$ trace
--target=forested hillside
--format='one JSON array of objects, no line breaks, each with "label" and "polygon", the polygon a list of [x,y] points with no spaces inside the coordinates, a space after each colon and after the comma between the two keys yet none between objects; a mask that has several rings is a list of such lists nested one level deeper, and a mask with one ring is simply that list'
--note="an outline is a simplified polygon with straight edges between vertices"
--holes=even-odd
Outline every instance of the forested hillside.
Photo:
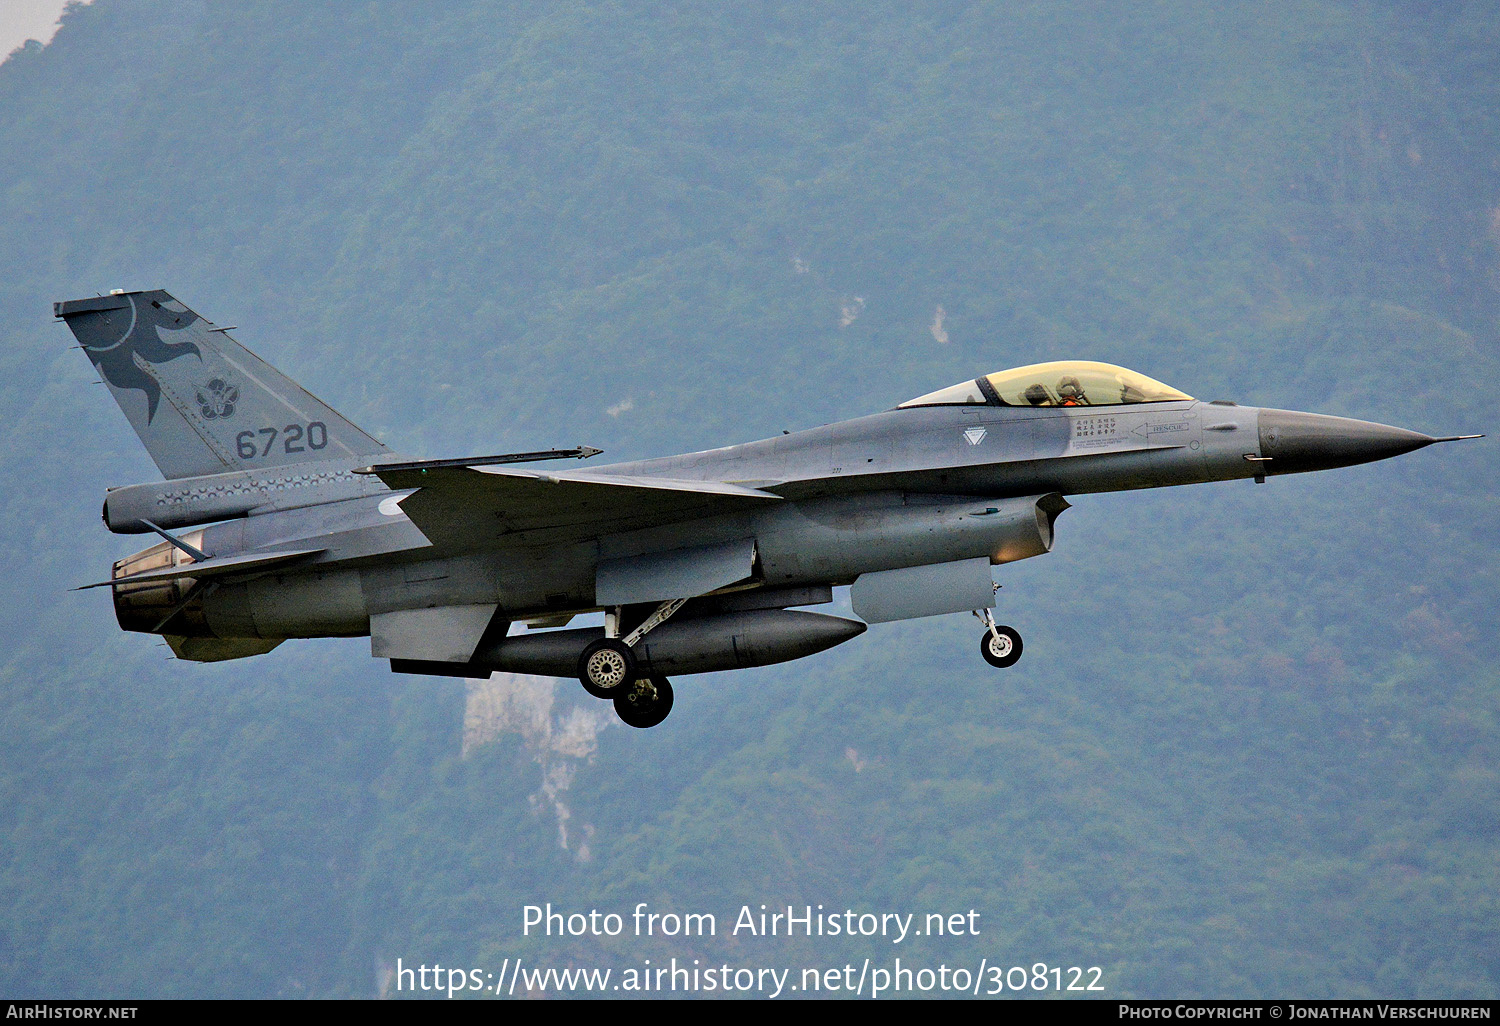
[{"label": "forested hillside", "polygon": [[[104,487],[155,478],[155,470],[49,304],[117,288],[166,288],[396,449],[422,458],[593,444],[613,460],[707,448],[872,412],[983,371],[1071,356],[1125,364],[1199,397],[1360,417],[1443,435],[1496,430],[1492,385],[1500,376],[1500,18],[1492,4],[1290,0],[1270,5],[1027,3],[313,4],[207,0],[101,0],[69,11],[55,39],[0,63],[0,869],[0,992],[8,996],[373,996],[391,991],[395,960],[498,971],[502,961],[624,967],[667,959],[800,968],[900,956],[910,964],[1099,965],[1106,996],[1500,996],[1498,468],[1492,438],[1318,475],[1076,499],[1048,556],[998,569],[1001,617],[1027,637],[1023,661],[1000,673],[980,661],[977,623],[962,615],[888,625],[814,659],[736,674],[680,678],[672,719],[651,732],[611,724],[574,682],[473,683],[391,675],[361,640],[291,643],[247,662],[180,664],[152,638],[118,632],[107,594],[73,591],[137,546],[98,523]],[[981,914],[979,935],[910,941],[725,936],[741,905]],[[523,938],[521,906],[549,902],[564,910],[714,912],[717,938]]]}]

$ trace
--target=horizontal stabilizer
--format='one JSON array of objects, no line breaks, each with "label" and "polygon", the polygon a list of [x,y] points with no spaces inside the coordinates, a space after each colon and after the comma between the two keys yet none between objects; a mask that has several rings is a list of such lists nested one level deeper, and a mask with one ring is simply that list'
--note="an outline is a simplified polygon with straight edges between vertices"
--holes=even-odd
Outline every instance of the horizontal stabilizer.
[{"label": "horizontal stabilizer", "polygon": [[76,590],[108,586],[157,582],[186,578],[202,579],[263,570],[279,565],[304,561],[325,551],[324,549],[310,549],[250,553],[233,556],[211,558],[205,561],[190,562],[134,574],[108,581],[82,586]]}]

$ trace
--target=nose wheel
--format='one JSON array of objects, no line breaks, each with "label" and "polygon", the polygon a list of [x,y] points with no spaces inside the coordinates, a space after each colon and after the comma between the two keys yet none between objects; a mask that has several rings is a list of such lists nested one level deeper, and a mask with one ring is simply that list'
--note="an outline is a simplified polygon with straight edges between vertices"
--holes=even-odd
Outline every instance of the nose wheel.
[{"label": "nose wheel", "polygon": [[991,665],[998,668],[1006,668],[1016,664],[1022,653],[1022,641],[1020,635],[1012,627],[1000,625],[985,631],[981,639],[981,652],[985,660]]},{"label": "nose wheel", "polygon": [[1008,626],[996,624],[989,609],[975,610],[974,615],[985,623],[986,629],[981,638],[980,649],[984,660],[996,668],[1007,668],[1013,665],[1020,659],[1023,648],[1020,633]]},{"label": "nose wheel", "polygon": [[633,681],[622,694],[614,698],[614,704],[617,715],[627,725],[638,728],[649,728],[660,724],[670,712],[674,701],[673,689],[666,677],[650,677]]}]

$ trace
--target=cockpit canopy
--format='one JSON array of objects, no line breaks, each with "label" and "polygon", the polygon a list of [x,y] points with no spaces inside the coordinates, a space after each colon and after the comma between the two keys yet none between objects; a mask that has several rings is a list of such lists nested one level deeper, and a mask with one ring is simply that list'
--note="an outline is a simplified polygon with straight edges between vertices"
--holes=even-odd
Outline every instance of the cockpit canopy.
[{"label": "cockpit canopy", "polygon": [[1142,374],[1114,365],[1089,361],[1055,361],[1001,371],[930,393],[900,404],[900,408],[941,405],[993,405],[1023,407],[1108,406],[1191,400],[1189,396]]}]

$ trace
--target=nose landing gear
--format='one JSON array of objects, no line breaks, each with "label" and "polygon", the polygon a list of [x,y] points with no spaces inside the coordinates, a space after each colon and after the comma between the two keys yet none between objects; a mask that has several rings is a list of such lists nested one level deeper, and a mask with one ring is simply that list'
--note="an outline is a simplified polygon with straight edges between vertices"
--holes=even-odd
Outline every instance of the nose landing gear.
[{"label": "nose landing gear", "polygon": [[975,610],[973,614],[985,624],[987,629],[982,636],[980,647],[983,658],[992,666],[999,668],[1007,668],[1015,664],[1021,657],[1023,647],[1020,633],[1008,626],[996,624],[990,609]]}]

